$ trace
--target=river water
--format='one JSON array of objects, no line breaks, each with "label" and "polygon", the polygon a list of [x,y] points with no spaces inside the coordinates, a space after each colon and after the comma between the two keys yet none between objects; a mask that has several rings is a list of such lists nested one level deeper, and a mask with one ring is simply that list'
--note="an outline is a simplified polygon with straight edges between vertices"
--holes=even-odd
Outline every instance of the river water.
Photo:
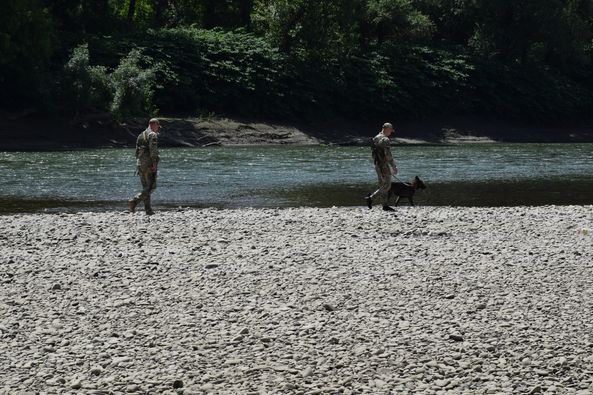
[{"label": "river water", "polygon": [[[376,188],[376,176],[373,169],[370,149],[366,147],[216,147],[197,149],[162,149],[158,186],[153,198],[155,208],[192,207],[221,207],[354,206],[363,204],[362,196]],[[419,205],[497,206],[564,204],[593,204],[593,144],[478,144],[445,146],[392,146],[400,172],[397,178],[406,181],[417,175],[426,182],[427,189],[418,193],[414,201]],[[55,152],[0,152],[0,213],[47,211],[112,210],[125,209],[127,199],[139,190],[139,180],[134,175],[134,151],[130,149],[105,149]]]}]

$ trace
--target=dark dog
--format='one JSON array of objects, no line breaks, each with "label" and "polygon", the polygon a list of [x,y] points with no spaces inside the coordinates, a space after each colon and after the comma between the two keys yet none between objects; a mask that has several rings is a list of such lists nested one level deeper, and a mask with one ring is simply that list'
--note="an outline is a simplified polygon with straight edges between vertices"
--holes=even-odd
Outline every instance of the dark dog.
[{"label": "dark dog", "polygon": [[426,187],[423,181],[422,181],[417,175],[411,183],[396,182],[392,182],[391,185],[388,196],[388,200],[391,200],[393,196],[397,196],[395,203],[396,207],[401,197],[407,197],[411,205],[414,206],[413,197],[417,189],[425,189]]}]

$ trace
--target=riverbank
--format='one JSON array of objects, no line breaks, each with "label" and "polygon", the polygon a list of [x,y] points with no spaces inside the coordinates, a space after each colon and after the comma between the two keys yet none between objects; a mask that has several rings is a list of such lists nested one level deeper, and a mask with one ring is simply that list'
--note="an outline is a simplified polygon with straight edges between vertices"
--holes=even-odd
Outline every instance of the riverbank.
[{"label": "riverbank", "polygon": [[0,394],[11,394],[19,391],[109,393],[284,393],[304,394],[355,393],[411,393],[445,391],[476,393],[590,393],[593,389],[592,375],[593,323],[593,206],[468,208],[441,207],[399,208],[395,214],[361,208],[293,209],[185,210],[161,212],[152,217],[121,212],[48,215],[17,215],[0,217],[0,271]]},{"label": "riverbank", "polygon": [[[368,145],[368,141],[379,129],[383,121],[371,122],[338,120],[312,123],[261,121],[212,117],[206,118],[179,118],[161,117],[163,128],[160,139],[161,147],[242,146],[251,145]],[[445,118],[419,121],[394,122],[396,126],[395,143],[400,144],[459,144],[509,142],[532,143],[560,143],[593,142],[593,122],[571,122],[542,125],[466,117]],[[146,127],[146,119],[131,119],[122,124],[117,124],[109,116],[100,115],[74,120],[36,118],[31,116],[5,120],[0,127],[1,149],[14,151],[23,150],[57,150],[91,148],[134,147],[137,134]]]}]

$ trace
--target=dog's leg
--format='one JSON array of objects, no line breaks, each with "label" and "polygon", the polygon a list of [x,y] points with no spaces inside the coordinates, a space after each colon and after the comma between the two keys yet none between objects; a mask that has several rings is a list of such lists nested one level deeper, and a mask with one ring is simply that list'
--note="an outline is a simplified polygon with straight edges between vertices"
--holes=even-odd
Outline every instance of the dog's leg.
[{"label": "dog's leg", "polygon": [[414,198],[410,197],[408,198],[411,206],[415,206],[414,201],[413,203],[413,199]]},{"label": "dog's leg", "polygon": [[399,197],[398,195],[395,201],[395,204],[393,205],[397,206],[400,199],[400,195]]}]

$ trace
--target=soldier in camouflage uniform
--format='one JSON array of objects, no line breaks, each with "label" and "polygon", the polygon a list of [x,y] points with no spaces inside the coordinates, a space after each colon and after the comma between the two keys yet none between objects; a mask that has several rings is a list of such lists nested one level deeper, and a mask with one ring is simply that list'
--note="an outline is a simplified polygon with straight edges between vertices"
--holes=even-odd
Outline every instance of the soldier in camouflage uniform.
[{"label": "soldier in camouflage uniform", "polygon": [[130,212],[134,212],[137,205],[143,200],[146,214],[149,215],[155,214],[151,206],[151,194],[156,188],[157,172],[157,168],[159,160],[158,145],[158,134],[160,127],[159,119],[151,118],[148,127],[138,136],[136,145],[137,170],[143,188],[141,192],[127,202]]},{"label": "soldier in camouflage uniform", "polygon": [[375,167],[378,177],[379,189],[373,193],[366,196],[365,199],[370,210],[373,204],[373,200],[376,196],[383,206],[383,211],[396,211],[387,204],[388,193],[391,187],[391,176],[397,174],[397,168],[390,149],[390,141],[389,137],[393,132],[393,126],[389,123],[385,123],[382,127],[382,131],[372,139],[373,156]]}]

